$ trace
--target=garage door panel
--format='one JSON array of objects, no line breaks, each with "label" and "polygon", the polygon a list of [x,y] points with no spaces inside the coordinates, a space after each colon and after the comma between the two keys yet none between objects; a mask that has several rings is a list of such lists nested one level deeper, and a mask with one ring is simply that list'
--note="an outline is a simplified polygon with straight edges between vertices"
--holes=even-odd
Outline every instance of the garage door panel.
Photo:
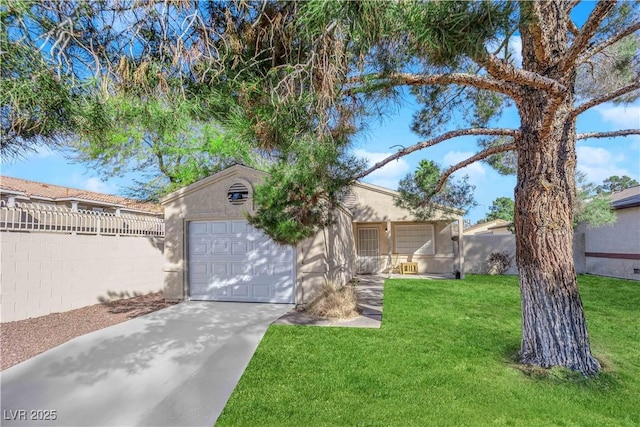
[{"label": "garage door panel", "polygon": [[216,240],[211,243],[211,249],[210,253],[215,255],[216,254],[225,254],[229,253],[230,241],[226,239],[222,240]]},{"label": "garage door panel", "polygon": [[257,284],[252,287],[253,291],[255,297],[260,298],[267,298],[271,296],[271,287],[268,285],[261,285]]},{"label": "garage door panel", "polygon": [[208,247],[207,243],[202,242],[204,243],[194,243],[191,247],[191,254],[195,256],[200,255],[206,255],[208,252]]},{"label": "garage door panel", "polygon": [[211,223],[211,234],[224,234],[228,233],[228,224],[229,223],[220,221],[221,222],[215,222]]},{"label": "garage door panel", "polygon": [[229,275],[229,271],[230,271],[229,267],[227,263],[211,263],[211,269],[213,276],[218,276],[225,277]]},{"label": "garage door panel", "polygon": [[236,284],[231,287],[232,291],[232,296],[235,297],[245,299],[249,297],[250,295],[249,289],[250,289],[248,285],[244,284]]},{"label": "garage door panel", "polygon": [[248,230],[247,231],[248,226],[247,222],[243,221],[232,221],[231,223],[231,227],[232,233],[237,234],[247,234]]},{"label": "garage door panel", "polygon": [[248,246],[249,248],[249,246],[248,242],[243,242],[235,241],[237,242],[233,242],[232,247],[231,253],[234,255],[246,255],[249,251]]},{"label": "garage door panel", "polygon": [[208,224],[204,223],[191,223],[190,228],[190,232],[192,236],[196,236],[205,234],[209,234],[209,231]]},{"label": "garage door panel", "polygon": [[191,265],[191,269],[193,273],[193,274],[198,275],[202,274],[206,275],[208,272],[208,263],[198,262],[193,262]]},{"label": "garage door panel", "polygon": [[295,252],[293,248],[280,246],[263,233],[251,226],[245,221],[195,221],[189,223],[189,292],[191,299],[203,300],[294,303],[295,299]]}]

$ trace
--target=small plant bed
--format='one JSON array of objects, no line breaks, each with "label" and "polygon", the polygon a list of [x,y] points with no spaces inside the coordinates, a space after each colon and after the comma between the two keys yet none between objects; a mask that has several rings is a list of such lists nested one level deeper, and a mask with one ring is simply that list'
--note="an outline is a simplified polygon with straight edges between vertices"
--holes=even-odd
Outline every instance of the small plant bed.
[{"label": "small plant bed", "polygon": [[555,425],[640,426],[640,329],[638,325],[638,308],[640,304],[640,287],[637,282],[582,275],[579,281],[594,353],[605,367],[599,377],[588,379],[565,369],[530,369],[515,362],[520,343],[520,301],[517,277],[468,275],[464,281],[388,279],[385,283],[384,319],[381,329],[313,328],[278,325],[270,327],[218,421],[217,426],[267,426],[330,425],[411,426],[505,425],[524,426]]},{"label": "small plant bed", "polygon": [[357,296],[355,288],[355,281],[340,287],[333,283],[326,283],[322,292],[309,306],[306,311],[312,316],[323,319],[338,320],[350,319],[359,315]]}]

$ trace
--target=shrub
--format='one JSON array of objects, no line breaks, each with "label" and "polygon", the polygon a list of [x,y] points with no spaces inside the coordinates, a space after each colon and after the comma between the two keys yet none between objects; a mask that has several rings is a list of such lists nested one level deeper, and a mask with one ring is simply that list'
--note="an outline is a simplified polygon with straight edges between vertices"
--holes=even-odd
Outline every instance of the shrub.
[{"label": "shrub", "polygon": [[505,251],[500,252],[492,252],[488,258],[487,265],[488,265],[488,269],[487,273],[491,275],[501,275],[505,273],[511,266],[514,257]]},{"label": "shrub", "polygon": [[322,294],[312,301],[306,310],[312,315],[323,318],[332,319],[346,319],[358,316],[357,297],[354,283],[350,283],[339,288],[338,285],[332,282],[327,282],[323,287]]}]

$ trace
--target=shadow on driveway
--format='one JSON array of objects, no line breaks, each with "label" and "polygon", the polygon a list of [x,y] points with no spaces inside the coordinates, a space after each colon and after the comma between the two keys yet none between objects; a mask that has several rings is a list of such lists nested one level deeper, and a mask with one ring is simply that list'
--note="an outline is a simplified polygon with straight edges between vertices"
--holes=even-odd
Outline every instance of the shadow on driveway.
[{"label": "shadow on driveway", "polygon": [[[293,307],[285,304],[198,302],[180,304],[77,338],[6,370],[1,373],[2,425],[39,425],[90,426],[169,425],[173,426],[212,425],[218,417],[269,325]],[[38,411],[55,411],[55,420],[36,420],[47,413]]]}]

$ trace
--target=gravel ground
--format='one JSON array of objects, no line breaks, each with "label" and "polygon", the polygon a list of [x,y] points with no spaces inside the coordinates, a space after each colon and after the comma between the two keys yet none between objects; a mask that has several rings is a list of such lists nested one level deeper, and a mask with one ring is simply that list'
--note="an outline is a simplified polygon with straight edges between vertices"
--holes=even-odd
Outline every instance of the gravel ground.
[{"label": "gravel ground", "polygon": [[164,301],[162,291],[132,298],[94,305],[61,313],[55,313],[35,318],[10,322],[0,323],[0,339],[1,359],[0,370],[4,370],[74,338],[169,306],[173,304]]}]

